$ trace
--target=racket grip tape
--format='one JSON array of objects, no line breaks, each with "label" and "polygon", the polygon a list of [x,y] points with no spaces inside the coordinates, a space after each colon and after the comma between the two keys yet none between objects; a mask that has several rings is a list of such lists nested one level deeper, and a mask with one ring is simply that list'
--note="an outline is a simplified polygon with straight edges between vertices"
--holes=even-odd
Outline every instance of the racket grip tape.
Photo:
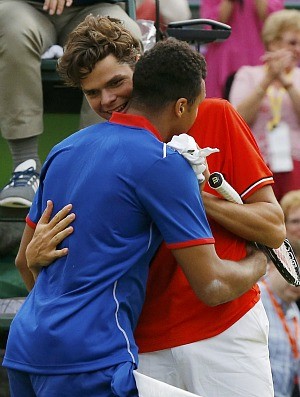
[{"label": "racket grip tape", "polygon": [[243,202],[240,196],[231,185],[227,182],[222,174],[218,172],[213,172],[210,176],[208,180],[209,186],[215,190],[223,197],[227,200],[238,204],[243,204]]}]

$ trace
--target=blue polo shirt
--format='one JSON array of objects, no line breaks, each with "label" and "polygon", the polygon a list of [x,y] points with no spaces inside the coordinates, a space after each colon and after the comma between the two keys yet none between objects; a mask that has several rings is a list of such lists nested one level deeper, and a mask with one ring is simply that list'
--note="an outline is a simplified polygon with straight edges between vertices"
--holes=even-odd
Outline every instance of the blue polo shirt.
[{"label": "blue polo shirt", "polygon": [[74,222],[74,233],[62,243],[69,248],[69,254],[42,270],[33,289],[12,322],[4,362],[6,367],[37,374],[61,374],[94,371],[124,362],[137,363],[137,349],[133,334],[144,300],[149,264],[163,238],[171,249],[214,242],[205,215],[196,177],[190,166],[182,156],[162,143],[158,133],[148,120],[142,117],[115,113],[110,121],[89,127],[74,134],[55,146],[48,156],[42,170],[40,187],[30,210],[28,224],[36,225],[49,198],[54,201],[55,211],[72,202],[76,218]]}]

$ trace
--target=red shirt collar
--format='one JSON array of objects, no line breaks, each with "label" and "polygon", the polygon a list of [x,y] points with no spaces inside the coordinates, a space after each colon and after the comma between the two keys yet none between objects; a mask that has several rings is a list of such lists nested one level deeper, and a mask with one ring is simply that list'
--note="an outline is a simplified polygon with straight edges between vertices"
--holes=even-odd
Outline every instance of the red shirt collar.
[{"label": "red shirt collar", "polygon": [[153,135],[161,141],[163,141],[162,137],[158,131],[150,122],[146,117],[138,115],[127,114],[125,113],[114,112],[111,117],[109,121],[110,122],[124,125],[129,126],[146,129],[146,130],[150,131]]}]

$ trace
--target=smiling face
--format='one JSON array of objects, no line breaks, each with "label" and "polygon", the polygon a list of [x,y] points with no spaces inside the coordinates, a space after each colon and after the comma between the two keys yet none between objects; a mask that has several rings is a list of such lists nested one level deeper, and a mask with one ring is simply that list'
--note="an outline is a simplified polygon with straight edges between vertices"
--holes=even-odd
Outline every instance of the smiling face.
[{"label": "smiling face", "polygon": [[81,80],[81,87],[86,98],[90,106],[98,115],[107,120],[109,119],[114,111],[124,112],[126,110],[132,91],[133,85],[132,81],[133,71],[128,64],[121,64],[117,61],[116,57],[112,55],[108,55],[107,57],[97,63],[91,73],[85,78]]}]

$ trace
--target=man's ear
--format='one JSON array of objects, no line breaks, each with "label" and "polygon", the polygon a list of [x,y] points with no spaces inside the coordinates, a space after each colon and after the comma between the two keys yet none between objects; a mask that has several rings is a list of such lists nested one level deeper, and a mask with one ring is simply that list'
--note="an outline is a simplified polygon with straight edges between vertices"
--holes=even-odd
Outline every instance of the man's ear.
[{"label": "man's ear", "polygon": [[178,117],[182,117],[182,116],[185,112],[187,108],[187,99],[185,98],[180,98],[176,101],[175,106],[175,112]]}]

